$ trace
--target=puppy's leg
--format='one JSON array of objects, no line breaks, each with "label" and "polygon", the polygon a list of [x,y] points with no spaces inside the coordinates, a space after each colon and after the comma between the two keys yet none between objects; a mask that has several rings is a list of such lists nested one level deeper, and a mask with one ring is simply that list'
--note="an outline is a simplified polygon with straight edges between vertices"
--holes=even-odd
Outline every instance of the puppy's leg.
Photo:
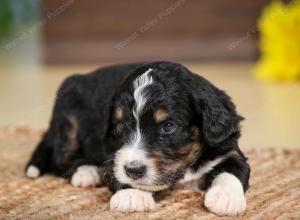
[{"label": "puppy's leg", "polygon": [[103,172],[101,168],[95,165],[82,165],[78,167],[77,167],[76,171],[75,171],[70,180],[72,185],[76,187],[90,187],[90,186],[94,187],[98,185],[102,184],[103,180],[102,181]]},{"label": "puppy's leg", "polygon": [[64,130],[65,127],[64,122],[64,113],[69,110],[73,108],[70,103],[72,103],[70,99],[74,99],[74,97],[78,97],[76,90],[76,77],[69,77],[62,85],[58,91],[54,109],[50,125],[50,127],[33,153],[30,160],[27,165],[25,169],[25,173],[27,177],[35,178],[47,172],[54,170],[56,166],[55,161],[52,160],[55,150],[61,143],[65,133]]},{"label": "puppy's leg", "polygon": [[123,212],[146,211],[155,210],[155,202],[151,192],[148,192],[137,189],[127,188],[129,189],[123,189],[116,192],[112,197],[110,201],[110,208],[111,210],[115,210]]},{"label": "puppy's leg", "polygon": [[[64,123],[65,128],[61,130],[61,134],[59,139],[60,145],[56,146],[53,159],[55,160],[56,169],[55,170],[57,174],[64,177],[69,178],[72,185],[76,187],[86,187],[99,185],[102,181],[102,175],[97,163],[87,156],[86,149],[87,148],[84,144],[84,141],[80,141],[79,137],[83,131],[81,130],[83,129],[81,125],[74,114],[67,116],[67,122]],[[90,154],[94,154],[91,151]]]},{"label": "puppy's leg", "polygon": [[219,215],[236,215],[244,211],[246,207],[246,201],[245,197],[244,192],[248,187],[248,181],[250,173],[250,169],[248,165],[245,160],[237,157],[233,157],[227,159],[214,168],[214,170],[209,173],[205,176],[206,180],[206,186],[208,189],[205,195],[205,199],[204,204],[209,210]]},{"label": "puppy's leg", "polygon": [[93,163],[87,159],[80,149],[76,150],[72,150],[68,145],[61,148],[60,147],[60,151],[53,155],[56,162],[56,166],[55,170],[57,175],[62,176],[60,177],[68,178],[71,184],[76,187],[94,187],[103,183],[102,182],[103,171],[97,164]]},{"label": "puppy's leg", "polygon": [[27,165],[25,169],[25,173],[27,177],[34,178],[35,178],[51,170],[51,159],[53,151],[53,148],[51,140],[51,136],[48,131],[44,136],[42,140],[37,147],[33,153],[30,160]]},{"label": "puppy's leg", "polygon": [[[110,161],[107,156],[103,149],[103,144],[100,139],[100,138],[96,136],[93,132],[88,130],[88,125],[92,125],[87,117],[86,120],[81,125],[81,129],[85,131],[89,131],[88,134],[90,135],[82,135],[87,137],[81,142],[82,146],[81,145],[82,150],[81,151],[85,158],[85,162],[83,162],[78,166],[76,170],[73,174],[70,180],[71,184],[76,187],[84,187],[102,185],[104,182],[103,177],[104,179],[105,165],[110,169],[109,163]],[[107,163],[104,162],[107,161]]]}]

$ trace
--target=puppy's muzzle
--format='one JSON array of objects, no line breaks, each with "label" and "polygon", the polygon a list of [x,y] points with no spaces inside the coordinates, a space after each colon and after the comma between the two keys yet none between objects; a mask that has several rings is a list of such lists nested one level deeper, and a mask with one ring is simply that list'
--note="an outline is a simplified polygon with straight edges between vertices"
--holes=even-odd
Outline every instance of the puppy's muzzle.
[{"label": "puppy's muzzle", "polygon": [[142,178],[146,173],[146,166],[140,162],[138,161],[133,161],[128,163],[124,166],[125,172],[127,175],[129,177],[135,180]]}]

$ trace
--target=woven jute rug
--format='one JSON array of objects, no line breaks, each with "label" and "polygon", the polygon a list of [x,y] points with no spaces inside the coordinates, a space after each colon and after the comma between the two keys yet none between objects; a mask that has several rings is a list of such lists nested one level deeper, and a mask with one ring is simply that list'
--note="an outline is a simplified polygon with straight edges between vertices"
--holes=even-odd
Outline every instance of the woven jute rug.
[{"label": "woven jute rug", "polygon": [[[213,219],[220,218],[208,211],[203,205],[203,192],[195,192],[185,189],[179,189],[171,192],[164,199],[157,202],[156,210],[148,213],[137,213],[125,214],[108,210],[108,204],[111,194],[106,187],[87,189],[74,188],[64,179],[48,175],[34,180],[25,178],[23,172],[24,166],[41,135],[42,131],[35,131],[25,128],[1,128],[0,133],[0,219],[118,219]],[[244,150],[248,157],[252,168],[250,188],[246,195],[247,199],[247,211],[234,219],[300,219],[300,151],[294,150],[262,149],[245,148]],[[233,219],[227,216],[220,219]]]}]

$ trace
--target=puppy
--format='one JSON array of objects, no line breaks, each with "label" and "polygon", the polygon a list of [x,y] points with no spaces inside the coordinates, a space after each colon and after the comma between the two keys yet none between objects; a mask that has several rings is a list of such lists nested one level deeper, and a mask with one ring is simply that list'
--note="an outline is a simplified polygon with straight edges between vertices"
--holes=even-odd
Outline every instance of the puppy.
[{"label": "puppy", "polygon": [[237,114],[236,109],[229,96],[202,77],[193,73],[183,66],[177,63],[167,62],[150,62],[146,63],[118,65],[102,68],[86,75],[73,75],[65,80],[58,91],[55,106],[49,128],[34,152],[25,170],[27,177],[35,178],[45,173],[50,172],[62,177],[69,178],[72,185],[78,187],[85,187],[106,184],[114,194],[110,201],[110,209],[126,212],[154,210],[155,206],[153,196],[155,192],[167,189],[177,183],[196,182],[198,189],[206,191],[204,205],[211,211],[219,215],[237,215],[245,210],[246,204],[244,193],[248,187],[250,169],[246,158],[238,147],[238,139],[240,135],[239,123],[243,119]]}]

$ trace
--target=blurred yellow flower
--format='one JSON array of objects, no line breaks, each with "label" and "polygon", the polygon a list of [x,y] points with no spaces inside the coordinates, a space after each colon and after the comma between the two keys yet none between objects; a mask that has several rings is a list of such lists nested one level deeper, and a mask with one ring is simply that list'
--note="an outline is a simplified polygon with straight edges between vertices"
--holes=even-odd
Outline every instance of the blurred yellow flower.
[{"label": "blurred yellow flower", "polygon": [[287,5],[279,1],[274,1],[264,9],[261,17],[259,20],[258,25],[260,36],[259,46],[261,53],[260,59],[255,67],[255,74],[258,79],[265,80],[300,80],[300,0],[296,0]]}]

